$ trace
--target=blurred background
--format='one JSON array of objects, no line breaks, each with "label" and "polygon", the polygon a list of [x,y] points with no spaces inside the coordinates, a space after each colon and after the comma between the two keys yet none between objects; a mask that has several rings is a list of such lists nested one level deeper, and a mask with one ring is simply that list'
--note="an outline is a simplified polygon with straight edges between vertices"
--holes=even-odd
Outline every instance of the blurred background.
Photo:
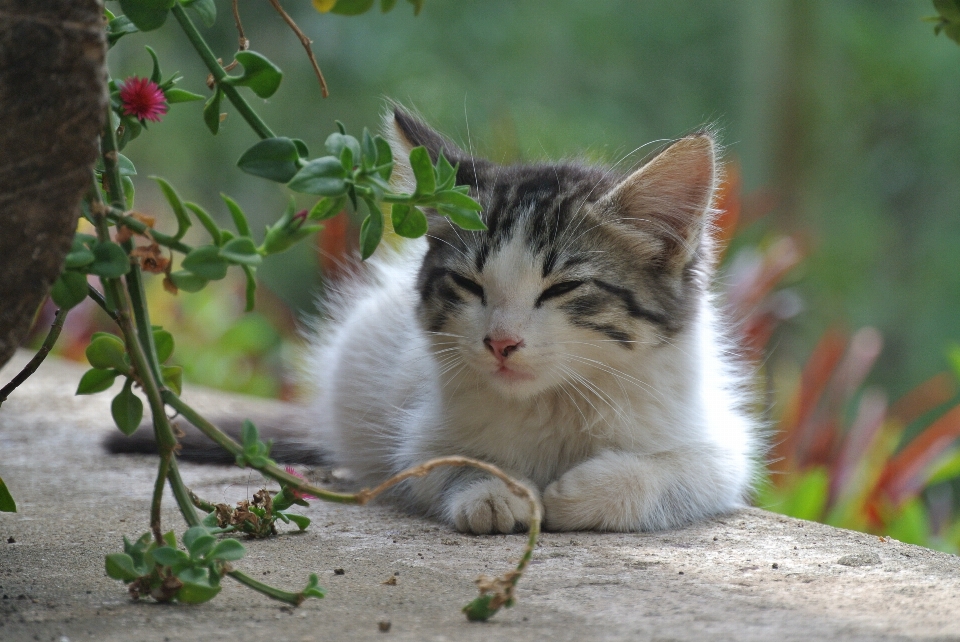
[{"label": "blurred background", "polygon": [[[499,162],[573,158],[631,166],[660,142],[713,122],[721,127],[727,171],[719,233],[728,240],[720,282],[745,330],[774,433],[770,479],[757,502],[768,508],[953,550],[960,546],[960,522],[955,517],[960,459],[952,443],[960,430],[955,385],[960,358],[960,48],[921,19],[936,12],[930,0],[732,0],[706,3],[698,0],[519,3],[506,0],[427,0],[419,17],[403,1],[390,13],[348,17],[319,13],[307,2],[287,0],[285,7],[310,39],[331,91],[324,100],[300,43],[267,2],[240,2],[241,17],[253,50],[263,53],[285,72],[280,90],[267,102],[246,94],[277,134],[304,139],[316,157],[339,118],[351,133],[378,128],[387,97],[401,101],[469,150]],[[356,236],[355,223],[338,217],[317,238],[263,264],[257,313],[242,314],[242,281],[172,298],[154,277],[149,286],[154,319],[175,333],[186,380],[264,396],[293,398],[298,325]],[[241,173],[234,163],[258,139],[227,103],[219,136],[210,137],[198,102],[174,105],[167,116],[123,150],[136,164],[136,210],[156,216],[161,230],[175,219],[149,175],[165,176],[185,198],[230,221],[219,192],[237,199],[258,229],[280,217],[290,193],[281,185]],[[166,75],[179,69],[182,88],[207,96],[206,71],[172,19],[161,30],[124,37],[108,54],[113,77],[149,76],[152,63],[143,45],[155,47]],[[91,308],[73,312],[59,350],[81,360],[88,333],[109,325]],[[201,31],[226,63],[238,47],[229,2],[217,0],[217,24]],[[33,342],[39,341],[48,324],[41,318]]]}]

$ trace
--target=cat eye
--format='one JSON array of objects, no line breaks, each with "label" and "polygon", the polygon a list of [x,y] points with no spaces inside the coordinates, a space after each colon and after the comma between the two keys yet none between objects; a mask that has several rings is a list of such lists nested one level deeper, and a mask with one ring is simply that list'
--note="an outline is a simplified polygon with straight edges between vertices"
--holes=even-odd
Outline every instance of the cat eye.
[{"label": "cat eye", "polygon": [[485,299],[484,290],[479,284],[455,272],[450,272],[450,276],[457,285],[463,289],[473,294],[483,300]]},{"label": "cat eye", "polygon": [[567,281],[565,282],[558,283],[543,291],[536,301],[535,306],[538,307],[545,301],[562,296],[580,287],[584,283],[581,281]]}]

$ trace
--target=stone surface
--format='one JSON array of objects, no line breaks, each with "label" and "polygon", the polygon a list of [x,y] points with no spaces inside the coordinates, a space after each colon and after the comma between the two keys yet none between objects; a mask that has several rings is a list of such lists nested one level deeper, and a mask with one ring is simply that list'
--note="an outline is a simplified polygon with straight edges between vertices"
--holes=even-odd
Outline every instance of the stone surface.
[{"label": "stone surface", "polygon": [[[317,572],[329,595],[292,611],[226,579],[224,591],[213,602],[198,607],[131,603],[122,585],[104,576],[103,555],[120,550],[122,537],[145,533],[155,464],[149,457],[103,455],[99,442],[110,429],[108,393],[90,397],[71,396],[83,368],[50,360],[0,410],[0,472],[19,503],[19,514],[0,514],[0,640],[194,640],[208,634],[224,639],[285,641],[330,640],[754,640],[960,640],[960,558],[922,548],[750,509],[678,531],[633,534],[545,533],[519,589],[519,603],[485,624],[468,624],[458,609],[475,595],[473,581],[479,573],[501,573],[520,555],[523,536],[467,536],[383,506],[353,507],[315,503],[303,511],[315,520],[309,531],[248,544],[249,555],[237,566],[282,588],[301,588],[310,572]],[[214,501],[235,501],[252,494],[260,485],[256,476],[240,469],[182,465],[183,476],[196,491]],[[186,397],[209,414],[280,411],[276,405],[195,390]],[[165,525],[183,531],[168,495]],[[3,383],[28,356],[21,353],[0,374]],[[846,566],[843,558],[866,565]]]}]

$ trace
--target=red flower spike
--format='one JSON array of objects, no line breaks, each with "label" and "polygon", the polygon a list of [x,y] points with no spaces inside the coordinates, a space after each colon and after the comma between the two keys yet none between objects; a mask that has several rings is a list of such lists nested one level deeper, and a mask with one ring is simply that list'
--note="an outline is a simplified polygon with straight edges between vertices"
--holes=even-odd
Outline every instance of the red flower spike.
[{"label": "red flower spike", "polygon": [[147,79],[134,76],[124,81],[120,87],[119,94],[123,115],[134,116],[140,121],[149,120],[155,122],[159,122],[168,109],[164,94],[157,84]]}]

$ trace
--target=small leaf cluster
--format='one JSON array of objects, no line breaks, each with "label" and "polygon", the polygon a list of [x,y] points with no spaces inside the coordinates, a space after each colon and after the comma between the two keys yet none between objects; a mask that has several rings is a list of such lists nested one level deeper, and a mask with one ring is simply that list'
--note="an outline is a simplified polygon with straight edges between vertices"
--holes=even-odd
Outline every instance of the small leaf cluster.
[{"label": "small leaf cluster", "polygon": [[[124,14],[125,22],[115,24],[113,19],[108,24],[108,39],[111,45],[124,35],[138,31],[150,31],[160,28],[165,23],[169,13],[178,0],[118,0]],[[216,18],[216,8],[214,0],[179,0],[180,4],[193,10],[207,27],[213,26]]]},{"label": "small leaf cluster", "polygon": [[[109,389],[119,375],[125,376],[126,380],[122,389],[114,398],[111,404],[111,413],[115,423],[124,434],[129,435],[136,431],[143,417],[143,402],[133,391],[133,386],[137,379],[124,343],[120,337],[106,332],[98,332],[93,335],[85,353],[88,361],[92,367],[81,378],[76,393],[78,395],[94,394]],[[162,364],[168,360],[174,351],[174,340],[172,334],[159,326],[152,326],[152,333],[159,363]],[[180,395],[182,385],[182,368],[178,366],[170,366],[160,365],[160,370],[164,385]]]},{"label": "small leaf cluster", "polygon": [[236,464],[241,467],[251,466],[255,468],[262,468],[268,465],[276,465],[276,462],[269,458],[270,444],[261,440],[256,426],[249,420],[244,420],[241,431],[242,452],[236,456]]},{"label": "small leaf cluster", "polygon": [[171,272],[167,277],[168,283],[178,290],[196,292],[204,288],[210,281],[224,279],[230,266],[239,266],[245,273],[247,285],[247,311],[253,308],[256,285],[255,272],[267,252],[256,246],[245,214],[236,201],[221,192],[221,197],[230,213],[237,233],[219,227],[209,213],[196,203],[182,201],[175,189],[162,177],[153,177],[161,189],[176,218],[178,226],[176,233],[172,237],[172,241],[179,241],[193,224],[191,215],[198,220],[211,237],[212,243],[192,249],[185,256],[178,271]]},{"label": "small leaf cluster", "polygon": [[130,259],[122,247],[113,241],[99,242],[95,236],[77,233],[65,260],[64,270],[52,286],[51,295],[55,303],[62,309],[69,309],[77,305],[88,296],[87,275],[91,274],[105,278],[116,278],[127,274],[131,269]]},{"label": "small leaf cluster", "polygon": [[175,601],[183,603],[203,603],[215,597],[221,590],[220,581],[223,575],[231,570],[228,563],[242,558],[245,554],[245,547],[236,539],[225,539],[218,541],[213,535],[220,531],[200,525],[192,527],[185,532],[182,538],[183,550],[178,549],[174,533],[170,531],[164,535],[165,546],[158,546],[148,532],[132,543],[124,536],[124,552],[106,555],[106,572],[109,577],[129,583],[130,592],[134,597],[149,596],[161,602]]},{"label": "small leaf cluster", "polygon": [[[247,150],[238,161],[238,167],[247,173],[287,184],[291,190],[322,197],[306,215],[305,220],[321,221],[335,215],[348,206],[364,215],[360,233],[361,258],[367,259],[378,246],[384,231],[384,214],[379,203],[392,203],[391,222],[398,235],[410,238],[424,236],[428,226],[423,208],[431,208],[466,230],[487,229],[479,215],[480,205],[468,195],[469,187],[456,185],[457,169],[441,153],[435,166],[426,149],[420,146],[410,151],[409,163],[417,185],[413,194],[395,194],[389,183],[394,164],[391,148],[385,139],[364,129],[361,139],[347,134],[343,125],[337,122],[339,131],[330,135],[325,142],[327,156],[311,159],[302,141],[279,137],[262,140]],[[293,235],[281,236],[282,225],[268,230],[268,240],[283,249],[295,241]]]},{"label": "small leaf cluster", "polygon": [[949,38],[960,45],[960,0],[933,0],[933,5],[939,14],[924,19],[934,23],[934,32],[937,36],[942,32]]},{"label": "small leaf cluster", "polygon": [[295,504],[306,506],[310,505],[284,487],[281,492],[273,496],[264,488],[255,493],[252,501],[242,500],[234,507],[224,504],[217,504],[214,510],[204,518],[203,524],[209,527],[217,527],[222,532],[241,532],[255,538],[264,538],[277,534],[276,521],[279,520],[286,524],[294,523],[301,532],[306,529],[312,521],[308,517],[290,512],[286,509]]}]

